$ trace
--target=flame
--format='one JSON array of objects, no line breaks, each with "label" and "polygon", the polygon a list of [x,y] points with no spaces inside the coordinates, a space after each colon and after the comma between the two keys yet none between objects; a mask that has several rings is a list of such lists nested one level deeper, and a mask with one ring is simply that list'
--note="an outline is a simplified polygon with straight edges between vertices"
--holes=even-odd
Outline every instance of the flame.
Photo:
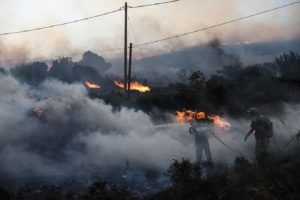
[{"label": "flame", "polygon": [[219,116],[217,115],[208,115],[208,118],[214,122],[214,124],[220,128],[221,128],[227,131],[230,130],[231,126],[230,123],[227,122]]},{"label": "flame", "polygon": [[37,107],[32,109],[33,113],[35,113],[38,118],[41,118],[43,115],[44,114],[44,110],[41,108]]},{"label": "flame", "polygon": [[84,84],[86,87],[93,89],[99,89],[102,87],[99,85],[94,83],[88,82],[90,81],[85,81]]},{"label": "flame", "polygon": [[116,81],[114,81],[114,84],[119,87],[122,88],[124,88],[124,84],[120,82]]},{"label": "flame", "polygon": [[185,109],[182,111],[177,111],[176,113],[176,117],[179,122],[184,122],[188,121],[189,122],[195,120],[193,119],[197,119],[197,112],[195,111],[189,110],[185,110]]},{"label": "flame", "polygon": [[[137,81],[130,83],[130,90],[136,90],[140,92],[149,92],[151,90],[150,87],[142,85],[142,84],[137,82]],[[115,85],[121,88],[124,88],[124,83],[118,82],[119,81],[114,81]]]},{"label": "flame", "polygon": [[[176,113],[176,117],[179,122],[190,122],[196,119],[203,119],[203,113],[205,112],[200,112],[189,110],[185,110],[185,109],[182,111],[177,111]],[[223,119],[219,116],[218,115],[214,115],[206,114],[208,119],[212,120],[213,123],[218,127],[223,129],[227,131],[230,130],[231,126],[230,123],[229,123]]]}]

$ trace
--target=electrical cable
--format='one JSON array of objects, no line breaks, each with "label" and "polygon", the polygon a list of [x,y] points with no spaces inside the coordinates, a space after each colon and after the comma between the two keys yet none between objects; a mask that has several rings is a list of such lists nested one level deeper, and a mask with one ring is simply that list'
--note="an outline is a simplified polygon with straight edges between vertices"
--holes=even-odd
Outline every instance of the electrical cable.
[{"label": "electrical cable", "polygon": [[263,14],[280,9],[290,6],[300,3],[300,1],[295,1],[297,2],[294,2],[273,8],[256,13],[242,17],[235,19],[227,21],[217,24],[203,28],[188,32],[164,38],[151,41],[135,45],[134,47],[143,46],[152,44],[168,40],[180,37],[189,35],[203,31],[222,26],[239,21],[253,17]]},{"label": "electrical cable", "polygon": [[150,4],[141,5],[135,6],[128,6],[128,8],[140,8],[144,7],[155,6],[159,5],[172,3],[177,2],[182,0],[171,0],[173,1],[161,2]]},{"label": "electrical cable", "polygon": [[[300,1],[297,1],[286,4],[273,8],[269,9],[253,14],[235,19],[217,24],[203,28],[188,32],[187,32],[173,36],[168,37],[143,43],[135,45],[133,45],[133,48],[144,46],[164,41],[184,36],[192,34],[210,29],[221,26],[239,21],[259,15],[263,14],[283,8],[294,5],[300,3]],[[66,25],[69,24],[98,17],[110,14],[121,10],[125,7],[121,7],[121,8],[105,13],[93,16],[80,19],[68,22],[48,26],[25,30],[12,32],[2,33],[0,33],[0,37],[2,35],[7,35],[21,33],[39,30],[49,28]],[[176,0],[172,1],[158,3],[136,6],[129,6],[132,8],[137,8],[155,5],[157,5],[176,2],[181,0]],[[99,52],[105,52],[119,50],[124,49],[122,48],[115,48],[117,49],[103,50]],[[13,63],[15,60],[11,60]],[[63,57],[61,56],[56,56],[59,57]],[[5,61],[11,61],[7,60]]]},{"label": "electrical cable", "polygon": [[35,31],[46,29],[62,26],[79,22],[96,18],[110,14],[120,11],[125,7],[121,7],[121,8],[115,10],[100,14],[92,16],[79,19],[71,21],[51,25],[39,27],[31,29],[27,29],[18,31],[8,32],[0,33],[0,36],[4,36],[7,35],[23,33]]}]

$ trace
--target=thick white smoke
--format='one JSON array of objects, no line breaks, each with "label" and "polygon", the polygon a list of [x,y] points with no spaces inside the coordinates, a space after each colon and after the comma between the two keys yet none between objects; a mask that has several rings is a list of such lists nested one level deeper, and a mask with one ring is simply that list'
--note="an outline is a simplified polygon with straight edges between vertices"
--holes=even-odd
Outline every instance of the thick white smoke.
[{"label": "thick white smoke", "polygon": [[[0,151],[1,173],[17,179],[36,177],[53,177],[60,178],[73,176],[77,174],[89,174],[93,169],[100,170],[104,168],[113,168],[119,166],[124,166],[127,162],[134,168],[163,170],[167,168],[173,158],[187,157],[193,159],[193,149],[192,140],[180,141],[181,134],[186,134],[184,127],[163,129],[157,129],[151,121],[148,115],[143,112],[125,108],[115,111],[101,100],[91,100],[87,95],[86,89],[80,84],[65,84],[53,80],[44,82],[39,88],[30,88],[26,85],[20,83],[10,76],[1,76],[0,81],[0,104],[1,108],[0,115]],[[38,107],[44,110],[43,117],[39,118],[32,113],[32,109]]]},{"label": "thick white smoke", "polygon": [[[66,178],[88,177],[95,173],[101,174],[117,168],[121,168],[128,164],[131,170],[145,170],[152,169],[165,172],[173,159],[187,158],[195,162],[194,137],[188,133],[188,126],[176,124],[156,126],[147,114],[141,111],[125,108],[116,111],[109,105],[105,104],[102,100],[89,98],[85,89],[82,84],[66,84],[53,80],[46,81],[36,89],[20,83],[10,76],[1,76],[0,81],[0,104],[1,108],[0,115],[0,174],[16,181],[23,181],[35,177],[46,181],[53,180],[62,180]],[[253,158],[254,144],[253,138],[246,143],[243,141],[244,135],[247,131],[250,122],[244,120],[230,120],[233,130],[225,134],[219,133],[218,135],[225,143],[238,150],[248,157]],[[213,158],[216,161],[232,162],[237,155],[219,142],[213,136],[210,141]],[[289,114],[286,118],[290,123],[300,124],[292,121],[296,119],[300,111],[299,106],[291,107],[287,106],[286,110]],[[36,106],[44,110],[43,117],[39,118],[31,112]],[[288,135],[280,138],[288,139]],[[276,125],[280,123],[274,120]]]}]

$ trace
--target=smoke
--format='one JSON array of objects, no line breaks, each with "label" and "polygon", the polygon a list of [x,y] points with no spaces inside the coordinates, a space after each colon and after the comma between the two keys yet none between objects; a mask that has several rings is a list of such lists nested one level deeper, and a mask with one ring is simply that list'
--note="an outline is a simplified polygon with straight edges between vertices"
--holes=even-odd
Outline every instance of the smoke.
[{"label": "smoke", "polygon": [[[3,76],[0,80],[1,108],[0,117],[1,147],[0,154],[1,164],[0,173],[11,179],[22,182],[35,177],[44,180],[61,180],[81,174],[88,177],[94,167],[100,172],[105,169],[113,171],[114,167],[122,167],[127,162],[136,169],[151,169],[162,170],[167,168],[172,158],[193,157],[192,143],[188,142],[183,143],[176,137],[179,129],[157,130],[151,121],[148,115],[142,112],[124,108],[114,112],[111,106],[107,105],[101,100],[92,100],[87,97],[87,93],[84,87],[78,84],[67,85],[57,81],[46,81],[36,90],[20,83],[10,76]],[[44,115],[40,119],[32,113],[31,109],[37,107],[44,109]]]},{"label": "smoke", "polygon": [[[217,70],[221,70],[224,65],[239,65],[240,63],[239,57],[235,54],[228,53],[228,51],[223,48],[219,39],[215,38],[208,42],[196,47],[179,50],[172,52],[164,54],[153,56],[148,57],[133,61],[132,66],[132,70],[133,76],[139,77],[139,79],[145,79],[149,81],[153,84],[161,85],[176,82],[178,78],[177,72],[181,69],[185,69],[188,75],[195,71],[200,70],[208,78],[213,74],[217,73]],[[113,62],[113,68],[108,72],[113,73],[120,75],[122,62]],[[133,51],[139,51],[138,49],[136,50]]]},{"label": "smoke", "polygon": [[[137,9],[129,9],[129,38],[134,44],[147,42],[184,33],[217,24],[278,6],[283,3],[268,0],[263,2],[259,1],[243,1],[231,0],[224,2],[213,0],[208,2],[196,0],[189,0],[169,4]],[[21,46],[25,48],[23,52],[19,49],[21,56],[10,56],[6,54],[2,55],[1,59],[18,59],[37,57],[48,57],[77,53],[87,49],[98,51],[123,47],[124,12],[122,11],[107,16],[67,26],[16,35],[4,36],[2,40],[11,50]],[[215,37],[219,37],[225,42],[241,42],[246,41],[257,42],[285,40],[299,37],[299,16],[297,4],[296,5],[246,20],[184,37],[148,46],[151,52],[159,50],[168,51],[190,47],[206,42]],[[25,3],[13,1],[0,1],[1,10],[0,15],[2,27],[0,32],[8,32],[22,30],[70,21],[95,15],[117,9],[124,5],[124,1],[105,2],[101,1],[79,1],[75,4],[70,1],[62,3],[56,0],[42,3],[36,0],[29,0]],[[146,4],[150,1],[134,1],[129,0],[128,4],[132,6]],[[111,57],[121,56],[123,52],[118,51],[114,52],[107,52],[106,56]],[[145,54],[150,51],[144,51]]]},{"label": "smoke", "polygon": [[0,59],[1,57],[0,63],[0,67],[2,67],[13,66],[22,62],[25,61],[26,58],[30,56],[30,51],[28,47],[23,43],[9,45],[6,43],[1,39],[0,42]]},{"label": "smoke", "polygon": [[[253,134],[248,138],[247,142],[244,141],[244,137],[250,128],[250,119],[238,119],[228,118],[228,119],[232,126],[228,134],[221,134],[217,135],[224,143],[231,148],[226,147],[217,140],[212,137],[210,141],[212,151],[214,156],[216,160],[223,161],[228,163],[232,163],[234,156],[243,156],[250,160],[250,161],[255,162],[255,139]],[[295,140],[290,141],[296,134],[300,130],[299,123],[300,123],[299,119],[300,105],[298,104],[283,104],[283,108],[281,114],[268,113],[262,112],[262,114],[269,117],[273,124],[273,136],[270,140],[270,144],[269,149],[272,157],[275,158],[289,154],[294,154],[295,149],[300,143]],[[220,150],[224,150],[221,152]]]},{"label": "smoke", "polygon": [[[80,84],[67,84],[54,80],[48,80],[36,88],[31,88],[25,84],[21,84],[10,76],[0,76],[0,104],[1,108],[0,115],[0,168],[1,180],[16,186],[36,178],[39,182],[56,183],[70,179],[79,181],[83,179],[103,178],[119,181],[126,170],[135,171],[143,171],[152,170],[163,172],[167,169],[173,159],[187,158],[195,162],[194,137],[189,134],[187,125],[175,123],[164,125],[155,125],[147,114],[141,111],[125,108],[115,110],[101,100],[88,98],[86,89]],[[232,130],[225,134],[219,133],[217,134],[220,139],[250,159],[254,157],[254,141],[251,137],[246,144],[243,139],[249,125],[249,120],[235,120],[227,118],[232,125]],[[282,141],[287,140],[294,131],[289,126],[296,126],[300,109],[300,105],[286,105],[285,113],[281,116],[286,122],[284,128],[277,128],[283,125],[277,118],[273,119],[276,130],[276,137]],[[211,136],[210,141],[214,161],[231,163],[237,155]],[[32,112],[32,108],[41,108],[44,113],[40,118]]]}]

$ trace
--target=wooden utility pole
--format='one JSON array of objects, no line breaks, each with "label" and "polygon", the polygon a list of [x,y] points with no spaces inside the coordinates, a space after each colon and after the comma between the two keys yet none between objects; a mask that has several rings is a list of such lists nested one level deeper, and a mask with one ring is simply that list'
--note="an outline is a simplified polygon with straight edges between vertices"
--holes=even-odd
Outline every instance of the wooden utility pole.
[{"label": "wooden utility pole", "polygon": [[125,8],[124,6],[125,14],[125,18],[124,35],[124,97],[126,97],[127,83],[127,2],[125,2]]},{"label": "wooden utility pole", "polygon": [[128,100],[130,97],[130,91],[131,77],[131,73],[132,59],[132,43],[130,43],[129,52],[129,59],[128,74],[128,92],[127,90],[128,94]]}]

